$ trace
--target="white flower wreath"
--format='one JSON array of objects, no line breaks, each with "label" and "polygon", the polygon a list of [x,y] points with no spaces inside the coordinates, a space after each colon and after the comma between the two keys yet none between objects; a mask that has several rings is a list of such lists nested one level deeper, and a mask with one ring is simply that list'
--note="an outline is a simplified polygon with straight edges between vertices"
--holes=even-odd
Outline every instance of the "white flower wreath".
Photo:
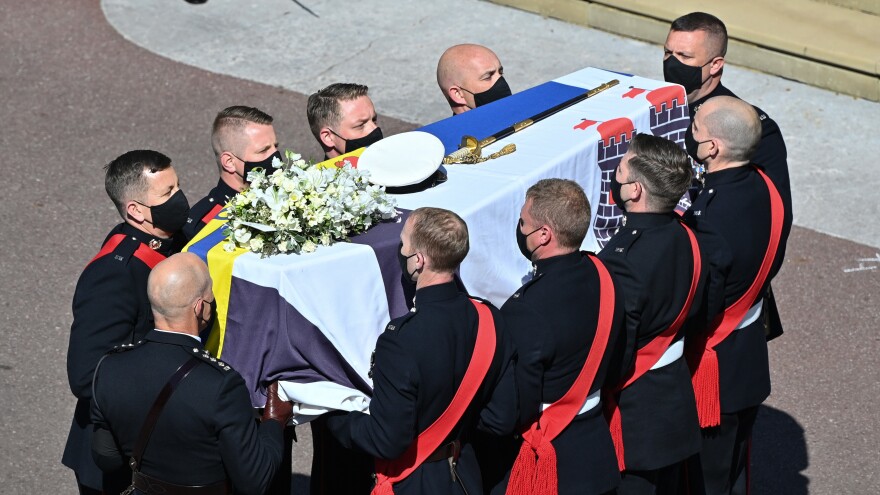
[{"label": "white flower wreath", "polygon": [[315,251],[318,245],[329,245],[336,241],[347,240],[349,235],[363,232],[379,221],[397,216],[395,200],[386,194],[384,187],[372,185],[368,182],[369,172],[357,170],[346,160],[341,167],[320,168],[303,160],[300,155],[287,149],[284,160],[275,159],[273,165],[277,168],[269,175],[261,168],[248,173],[249,186],[230,200],[226,207],[228,222],[224,249],[230,252],[242,248],[266,256],[281,253],[307,253]]}]

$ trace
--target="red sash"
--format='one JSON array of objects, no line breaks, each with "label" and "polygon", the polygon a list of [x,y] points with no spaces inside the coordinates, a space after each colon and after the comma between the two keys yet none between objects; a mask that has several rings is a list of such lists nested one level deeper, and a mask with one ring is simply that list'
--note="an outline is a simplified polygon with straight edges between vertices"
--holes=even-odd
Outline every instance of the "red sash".
[{"label": "red sash", "polygon": [[[142,261],[151,269],[158,263],[167,257],[149,248],[149,247],[141,242],[134,254],[134,256]],[[87,265],[89,265],[98,259],[113,252],[118,246],[127,236],[124,234],[115,234],[108,239],[96,255]]]},{"label": "red sash", "polygon": [[783,204],[778,191],[772,182],[762,170],[755,168],[767,185],[770,197],[771,217],[770,240],[756,278],[746,292],[714,321],[711,329],[700,339],[696,341],[694,346],[688,346],[687,358],[691,372],[700,423],[702,429],[720,425],[720,396],[718,359],[714,347],[723,341],[736,330],[748,311],[755,303],[768,276],[777,252],[783,228]]},{"label": "red sash", "polygon": [[496,339],[494,321],[489,307],[473,299],[471,300],[478,312],[478,330],[473,354],[462,381],[449,406],[428,428],[421,432],[403,455],[393,460],[376,459],[376,468],[377,482],[370,495],[393,495],[393,484],[406,478],[413,472],[434,452],[439,448],[466,411],[483,381],[488,371],[495,353]]},{"label": "red sash", "polygon": [[551,443],[572,421],[577,415],[589,394],[590,387],[596,377],[609,340],[612,327],[615,303],[614,287],[610,275],[602,262],[592,256],[590,258],[598,271],[600,282],[600,300],[598,322],[595,336],[591,345],[585,364],[571,387],[562,398],[552,404],[542,412],[538,420],[534,423],[522,434],[523,442],[511,472],[506,494],[511,495],[538,495],[558,493],[558,479],[555,450]]},{"label": "red sash", "polygon": [[688,235],[692,251],[693,271],[690,287],[685,303],[680,312],[669,327],[650,341],[647,345],[636,351],[636,357],[634,367],[630,370],[621,384],[604,394],[605,406],[605,412],[616,451],[619,467],[622,472],[625,468],[624,451],[620,410],[615,397],[619,392],[632,384],[656,365],[673,342],[680,329],[686,320],[694,299],[702,269],[701,258],[698,243],[692,230],[685,225],[681,224]]}]

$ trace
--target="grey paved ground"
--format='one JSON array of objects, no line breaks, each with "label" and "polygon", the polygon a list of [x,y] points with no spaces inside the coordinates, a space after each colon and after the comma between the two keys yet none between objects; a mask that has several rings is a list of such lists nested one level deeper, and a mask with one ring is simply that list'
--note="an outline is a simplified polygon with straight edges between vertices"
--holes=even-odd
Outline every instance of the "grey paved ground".
[{"label": "grey paved ground", "polygon": [[[153,0],[105,3],[111,22],[132,39],[147,44],[137,32],[155,31],[170,44],[143,49],[127,41],[109,24],[97,0],[24,2],[0,0],[0,168],[6,186],[0,198],[0,323],[0,493],[75,493],[73,475],[59,463],[74,403],[67,388],[64,363],[70,321],[70,300],[78,274],[118,218],[103,190],[101,166],[120,153],[139,147],[154,147],[172,156],[191,199],[201,197],[214,182],[208,138],[210,122],[217,110],[231,104],[254,104],[274,115],[282,144],[316,158],[319,152],[306,129],[303,94],[337,78],[367,81],[373,89],[387,135],[446,115],[430,80],[433,62],[445,44],[473,39],[494,46],[503,58],[514,90],[589,64],[657,77],[659,49],[480,2],[460,0],[412,3],[348,2],[344,28],[329,21],[340,2],[300,1],[320,17],[316,18],[292,2],[213,0],[199,7],[168,0],[161,10]],[[725,77],[731,87],[772,113],[784,130],[791,151],[797,223],[861,241],[864,245],[797,227],[790,238],[787,262],[775,285],[787,333],[770,346],[775,390],[760,416],[755,443],[755,493],[880,493],[880,422],[875,411],[880,403],[880,340],[876,332],[880,314],[880,258],[876,198],[878,142],[873,130],[878,121],[878,105],[746,71],[730,71]],[[458,27],[439,22],[443,8],[483,15],[486,22]],[[306,473],[309,450],[306,435],[301,434],[294,470]],[[153,54],[191,53],[190,65],[237,76],[215,74]],[[295,493],[303,493],[308,478],[299,475]],[[613,61],[595,55],[621,52]],[[523,41],[526,26],[536,33]],[[264,58],[272,50],[283,58]],[[260,66],[273,69],[255,76]],[[401,90],[398,97],[383,85]]]}]

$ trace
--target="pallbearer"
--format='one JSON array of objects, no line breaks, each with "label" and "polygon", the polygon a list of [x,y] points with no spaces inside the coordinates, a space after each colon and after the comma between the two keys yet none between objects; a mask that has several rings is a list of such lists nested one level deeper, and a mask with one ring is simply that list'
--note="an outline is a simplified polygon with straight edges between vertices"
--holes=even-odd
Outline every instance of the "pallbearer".
[{"label": "pallbearer", "polygon": [[617,360],[625,340],[620,333],[622,318],[621,299],[603,262],[593,255],[578,250],[589,228],[590,208],[584,192],[574,181],[545,178],[528,189],[516,231],[517,242],[522,253],[534,266],[534,277],[514,293],[502,307],[502,312],[518,351],[517,380],[521,409],[521,440],[515,441],[510,457],[516,459],[506,478],[492,492],[523,494],[551,493],[588,495],[605,493],[616,488],[620,480],[613,444],[600,405],[600,391],[610,366],[619,367]]},{"label": "pallbearer", "polygon": [[770,382],[767,343],[768,311],[775,313],[773,302],[766,297],[768,287],[781,265],[791,218],[785,211],[785,201],[777,184],[750,161],[761,138],[761,122],[754,108],[741,100],[727,96],[717,96],[703,103],[695,115],[692,125],[696,156],[707,168],[704,187],[685,216],[686,223],[699,231],[716,231],[721,237],[706,237],[704,247],[710,262],[717,267],[730,266],[724,288],[724,312],[699,338],[689,338],[686,352],[692,374],[703,440],[700,464],[707,494],[747,493],[750,438],[758,407],[770,394]]},{"label": "pallbearer", "polygon": [[374,391],[368,414],[355,412],[328,417],[327,426],[345,447],[364,451],[376,458],[377,483],[373,494],[481,494],[480,477],[471,443],[476,427],[499,435],[512,432],[516,421],[516,402],[511,345],[504,337],[502,320],[497,309],[460,291],[454,280],[455,271],[468,252],[469,244],[467,226],[461,218],[451,211],[434,208],[420,208],[411,213],[401,233],[400,262],[404,276],[416,282],[415,306],[410,313],[392,320],[377,341],[372,370]]},{"label": "pallbearer", "polygon": [[[673,208],[691,184],[693,173],[687,153],[670,140],[638,133],[611,178],[611,196],[624,213],[624,224],[599,254],[618,281],[625,304],[627,333],[635,336],[635,350],[627,355],[622,379],[607,389],[606,414],[609,420],[622,474],[620,494],[676,494],[679,462],[698,452],[701,441],[689,371],[683,356],[686,323],[694,320],[704,328],[708,322],[705,308],[708,268],[693,232],[681,223]],[[710,299],[716,313],[720,302],[717,296]]]},{"label": "pallbearer", "polygon": [[191,239],[215,217],[230,199],[246,187],[250,171],[261,167],[269,175],[273,168],[274,158],[281,158],[271,116],[256,108],[241,106],[230,106],[219,112],[213,121],[211,139],[219,176],[218,183],[208,194],[193,206],[183,230],[187,239]]},{"label": "pallbearer", "polygon": [[488,104],[511,95],[511,91],[504,77],[504,69],[497,55],[487,47],[474,44],[460,44],[448,48],[439,59],[437,69],[437,82],[454,115],[460,114],[480,106]]}]

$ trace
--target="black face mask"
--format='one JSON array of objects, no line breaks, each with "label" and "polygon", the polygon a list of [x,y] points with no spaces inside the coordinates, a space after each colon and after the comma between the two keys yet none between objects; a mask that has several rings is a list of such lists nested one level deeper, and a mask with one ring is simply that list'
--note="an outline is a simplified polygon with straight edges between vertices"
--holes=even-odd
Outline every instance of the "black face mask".
[{"label": "black face mask", "polygon": [[491,88],[481,93],[471,93],[474,97],[475,107],[479,107],[501,99],[511,95],[512,93],[503,76],[498,78]]},{"label": "black face mask", "polygon": [[162,204],[153,206],[149,206],[138,203],[150,209],[152,214],[152,222],[153,226],[166,232],[174,233],[179,232],[186,223],[189,216],[190,209],[189,204],[182,190],[178,189],[178,191]]},{"label": "black face mask", "polygon": [[610,183],[610,191],[611,197],[615,205],[621,210],[625,211],[625,203],[631,200],[623,200],[621,194],[621,189],[622,185],[632,184],[637,181],[621,183],[616,179],[616,168],[615,172],[611,174]]},{"label": "black face mask", "polygon": [[674,55],[670,55],[663,63],[664,78],[666,82],[682,85],[688,95],[700,88],[704,82],[701,69],[713,61],[714,58],[710,59],[707,63],[700,66],[690,66],[683,63]]},{"label": "black face mask", "polygon": [[398,254],[398,259],[402,273],[406,276],[404,277],[408,282],[413,282],[413,276],[417,270],[415,270],[412,272],[408,272],[407,267],[407,263],[408,259],[414,256],[419,253],[414,253],[409,256],[402,255],[402,250],[403,245],[402,241],[399,245]]},{"label": "black face mask", "polygon": [[344,138],[334,131],[331,130],[335,135],[345,141],[345,145],[342,152],[344,154],[373,144],[384,138],[380,127],[377,126],[375,129],[365,136],[358,138],[348,139]]},{"label": "black face mask", "polygon": [[263,160],[258,162],[250,162],[241,160],[244,164],[242,177],[247,181],[248,174],[252,171],[258,168],[262,168],[265,172],[267,176],[272,174],[276,169],[273,165],[274,158],[283,159],[280,151],[276,150],[274,153]]},{"label": "black face mask", "polygon": [[525,235],[521,230],[519,223],[518,222],[516,229],[516,236],[517,244],[521,253],[527,260],[532,261],[532,256],[535,250],[536,250],[541,246],[537,246],[532,250],[528,249],[526,241],[528,237],[542,229],[540,227]]},{"label": "black face mask", "polygon": [[698,153],[698,146],[701,144],[711,141],[711,140],[700,141],[696,141],[694,137],[693,138],[692,128],[689,126],[686,131],[685,138],[685,146],[687,152],[695,162],[702,164],[702,162],[708,157],[699,158]]},{"label": "black face mask", "polygon": [[205,323],[206,330],[211,324],[211,322],[215,320],[217,308],[217,303],[216,298],[209,303],[208,302],[210,309],[210,313],[207,319],[202,319],[201,314],[197,315],[199,320]]}]

